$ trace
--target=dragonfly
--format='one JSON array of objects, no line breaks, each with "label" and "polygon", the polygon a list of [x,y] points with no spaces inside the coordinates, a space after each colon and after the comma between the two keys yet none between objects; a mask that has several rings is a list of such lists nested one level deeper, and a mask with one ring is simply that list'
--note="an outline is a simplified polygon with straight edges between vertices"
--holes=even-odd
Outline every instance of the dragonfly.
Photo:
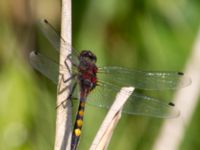
[{"label": "dragonfly", "polygon": [[[121,90],[122,87],[133,87],[137,89],[158,91],[169,90],[174,90],[182,88],[188,86],[191,82],[190,78],[185,75],[181,72],[173,72],[167,71],[163,72],[147,71],[141,71],[129,69],[121,67],[114,66],[100,67],[97,64],[97,58],[95,54],[90,50],[83,50],[79,52],[72,48],[72,54],[66,58],[65,63],[68,69],[63,71],[69,71],[71,74],[70,78],[65,81],[73,81],[70,95],[75,94],[73,93],[79,94],[79,104],[78,109],[74,123],[74,127],[72,135],[71,150],[76,150],[78,145],[82,127],[85,107],[85,104],[90,104],[94,106],[101,107],[109,109],[113,102],[117,93]],[[139,115],[155,117],[162,118],[173,118],[179,116],[180,112],[175,106],[174,103],[170,102],[163,101],[141,94],[137,92],[133,92],[124,105],[122,112],[129,114],[135,115]],[[30,62],[33,67],[56,84],[58,83],[59,64],[52,60],[46,56],[38,52],[32,51],[30,54]],[[63,40],[65,42],[59,35],[54,28],[48,21],[44,19],[39,24],[40,28],[46,37],[59,53],[60,44],[60,40]],[[72,64],[72,69],[68,68],[66,60],[70,60]],[[128,94],[125,89],[122,93],[124,94]]]}]

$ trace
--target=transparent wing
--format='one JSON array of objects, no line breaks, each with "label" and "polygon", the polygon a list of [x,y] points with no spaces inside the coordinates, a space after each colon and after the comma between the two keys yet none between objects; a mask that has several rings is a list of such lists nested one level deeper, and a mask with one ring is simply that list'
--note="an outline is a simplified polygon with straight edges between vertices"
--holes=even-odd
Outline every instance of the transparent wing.
[{"label": "transparent wing", "polygon": [[[31,65],[38,71],[53,82],[53,83],[57,84],[58,80],[59,67],[58,63],[53,61],[49,58],[43,55],[38,52],[34,51],[32,51],[29,56],[30,62]],[[63,72],[64,73],[70,71],[64,67],[61,66],[61,72]],[[71,72],[76,73],[77,71],[76,67],[72,66],[70,73]]]},{"label": "transparent wing", "polygon": [[124,106],[123,110],[125,113],[132,114],[148,116],[163,118],[174,118],[179,116],[180,115],[180,111],[173,105],[171,105],[162,101],[158,100],[157,99],[142,95],[135,93],[133,93],[133,94]]},{"label": "transparent wing", "polygon": [[[37,53],[39,52],[32,51],[29,56],[30,62],[33,67],[42,74],[50,80],[55,84],[59,83],[58,82],[58,78],[59,68],[58,64],[47,57],[42,55],[43,54]],[[73,97],[77,97],[77,94],[78,92],[76,87],[73,93]],[[77,80],[72,80],[71,84],[74,85],[74,84],[76,81]],[[62,68],[62,70],[63,72],[68,71],[67,69]],[[75,70],[76,69],[72,70],[75,71]]]},{"label": "transparent wing", "polygon": [[191,83],[191,79],[180,72],[149,72],[133,70],[128,69],[119,67],[104,67],[99,69],[98,78],[100,80],[102,80],[121,87],[128,86],[134,86],[134,87],[139,89],[154,90],[164,90],[181,88],[187,86]]},{"label": "transparent wing", "polygon": [[60,48],[60,39],[61,41],[60,37],[54,29],[53,26],[50,25],[46,19],[42,19],[41,21],[40,19],[39,25],[38,23],[39,27],[45,36],[50,42],[57,51],[59,52]]},{"label": "transparent wing", "polygon": [[[130,114],[139,115],[149,116],[163,118],[173,118],[179,116],[180,113],[178,109],[174,106],[166,102],[160,101],[156,99],[147,96],[141,95],[134,91],[134,92],[128,99],[123,108],[123,112],[126,113]],[[108,108],[112,105],[114,98],[115,100],[116,95],[120,90],[120,88],[114,85],[107,83],[103,82],[105,83],[101,83],[101,86],[98,86],[89,94],[87,103],[98,107]],[[122,96],[126,94],[128,94],[127,91],[122,91]]]},{"label": "transparent wing", "polygon": [[29,56],[30,62],[33,67],[49,79],[56,84],[57,84],[58,80],[58,72],[59,72],[58,68],[58,64],[54,62],[48,58],[44,56],[37,52],[33,51],[32,51]]},{"label": "transparent wing", "polygon": [[46,19],[42,19],[41,21],[40,19],[39,26],[39,27],[45,36],[57,51],[58,53],[60,49],[60,41],[62,40],[65,44],[66,45],[72,49],[72,52],[74,56],[78,56],[79,53],[68,43],[59,35],[55,29]]}]

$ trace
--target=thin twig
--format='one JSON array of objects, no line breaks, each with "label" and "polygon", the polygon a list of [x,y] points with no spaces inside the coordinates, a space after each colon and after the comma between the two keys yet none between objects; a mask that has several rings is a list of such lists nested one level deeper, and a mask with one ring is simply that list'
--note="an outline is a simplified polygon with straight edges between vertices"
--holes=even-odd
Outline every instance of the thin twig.
[{"label": "thin twig", "polygon": [[185,73],[186,74],[190,76],[192,80],[192,85],[177,92],[175,96],[175,100],[174,100],[177,106],[177,107],[181,109],[181,118],[182,120],[176,119],[178,120],[166,120],[164,123],[160,133],[153,148],[155,150],[178,150],[184,136],[185,128],[190,122],[198,102],[198,97],[200,94],[200,64],[200,29],[193,47],[192,54],[189,60],[186,68]]},{"label": "thin twig", "polygon": [[[60,51],[60,62],[58,87],[60,88],[64,88],[70,84],[70,82],[64,83],[62,77],[61,79],[61,75],[64,75],[65,80],[66,79],[70,77],[70,74],[66,72],[62,72],[63,66],[65,66],[64,62],[67,57],[68,56],[71,49],[70,44],[71,46],[71,0],[62,0],[62,4],[61,29],[61,36],[64,40],[61,40]],[[67,100],[66,108],[61,106],[57,108],[56,124],[56,128],[55,145],[54,150],[68,150],[70,149],[71,139],[71,130],[72,123],[71,114],[71,102]],[[61,104],[68,96],[70,91],[68,89],[64,92],[59,93],[59,92],[60,91],[56,92],[60,94],[57,94],[57,105]],[[71,67],[71,65],[70,61],[67,61],[68,66]],[[65,40],[68,44],[64,43]]]},{"label": "thin twig", "polygon": [[[90,150],[102,150],[107,149],[107,147],[112,136],[112,134],[121,116],[121,114],[122,108],[125,103],[134,90],[134,88],[132,87],[123,87],[119,93],[118,93],[114,102],[104,120],[99,130],[96,135],[95,139],[94,139],[92,144],[90,148]],[[123,90],[127,91],[125,95],[124,93]]]}]

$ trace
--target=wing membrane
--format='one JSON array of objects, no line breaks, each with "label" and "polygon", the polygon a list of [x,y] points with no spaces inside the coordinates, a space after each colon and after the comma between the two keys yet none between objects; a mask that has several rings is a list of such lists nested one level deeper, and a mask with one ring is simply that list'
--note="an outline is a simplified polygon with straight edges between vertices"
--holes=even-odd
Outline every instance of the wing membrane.
[{"label": "wing membrane", "polygon": [[[42,74],[49,79],[54,83],[57,84],[58,80],[59,66],[58,64],[47,57],[43,55],[38,52],[34,51],[32,51],[29,56],[30,62],[33,67]],[[69,71],[66,67],[62,67],[61,65],[61,72],[67,72]],[[70,72],[77,72],[75,67],[72,67]]]},{"label": "wing membrane", "polygon": [[191,82],[190,78],[185,76],[183,73],[179,72],[149,72],[132,70],[124,68],[118,67],[104,67],[99,69],[98,79],[100,80],[109,81],[109,83],[123,87],[126,86],[134,86],[134,87],[139,89],[154,90],[165,90],[181,88],[189,85]]},{"label": "wing membrane", "polygon": [[39,26],[41,30],[45,36],[53,46],[56,50],[58,53],[60,50],[60,41],[62,40],[66,46],[67,48],[71,48],[70,49],[66,49],[66,50],[70,50],[70,53],[72,49],[72,53],[74,56],[78,56],[79,53],[66,41],[59,35],[55,29],[46,19],[42,19],[39,23]]},{"label": "wing membrane", "polygon": [[58,53],[60,49],[60,37],[54,29],[48,22],[47,20],[43,19],[41,21],[40,19],[39,26],[41,30],[45,36],[57,51]]},{"label": "wing membrane", "polygon": [[[134,92],[128,99],[124,106],[122,111],[125,113],[130,114],[148,116],[163,118],[173,118],[179,116],[180,113],[178,109],[174,106],[170,105],[166,102],[161,101],[147,96],[141,95],[134,91]],[[90,94],[89,94],[87,103],[96,106],[106,108],[110,108],[116,95],[120,90],[120,88],[111,84],[107,83],[104,82],[102,86],[102,83],[101,86],[97,86],[93,92],[92,90]],[[127,91],[124,91],[121,93],[123,97],[123,95],[127,94]]]},{"label": "wing membrane", "polygon": [[39,52],[32,51],[29,56],[31,65],[37,70],[49,79],[54,83],[57,84],[58,80],[58,72],[59,72],[58,68],[58,64],[54,62],[48,58],[38,53]]}]

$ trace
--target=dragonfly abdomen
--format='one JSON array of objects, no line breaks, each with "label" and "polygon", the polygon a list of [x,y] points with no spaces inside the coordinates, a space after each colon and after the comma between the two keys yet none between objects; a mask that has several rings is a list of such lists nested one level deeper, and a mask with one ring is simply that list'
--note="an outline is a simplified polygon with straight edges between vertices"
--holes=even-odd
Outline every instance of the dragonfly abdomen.
[{"label": "dragonfly abdomen", "polygon": [[85,98],[81,98],[80,101],[78,110],[75,121],[74,126],[73,132],[72,135],[71,150],[76,150],[79,140],[81,133],[82,126],[83,124],[83,120],[85,105]]}]

